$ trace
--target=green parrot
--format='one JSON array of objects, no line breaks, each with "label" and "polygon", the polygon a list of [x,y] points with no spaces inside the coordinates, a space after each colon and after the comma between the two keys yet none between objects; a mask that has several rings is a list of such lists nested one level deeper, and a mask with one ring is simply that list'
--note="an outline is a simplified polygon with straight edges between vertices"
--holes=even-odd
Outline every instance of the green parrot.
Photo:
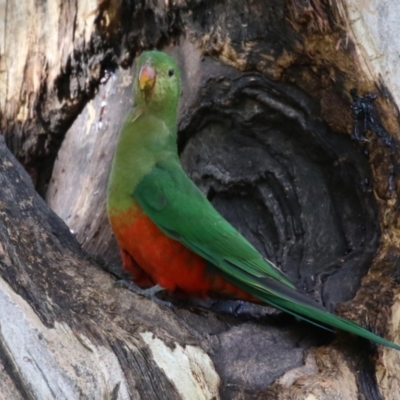
[{"label": "green parrot", "polygon": [[115,153],[108,186],[107,210],[110,222],[119,246],[124,268],[132,273],[134,282],[143,289],[158,285],[167,290],[201,298],[230,298],[269,304],[274,307],[319,326],[341,329],[386,346],[400,350],[399,346],[367,330],[355,323],[332,314],[297,289],[274,264],[266,259],[232,226],[220,215],[182,169],[177,151],[177,111],[180,92],[180,72],[174,60],[164,52],[150,51],[142,54],[136,61],[137,72],[134,81],[136,95],[134,108],[128,116],[121,131]]}]

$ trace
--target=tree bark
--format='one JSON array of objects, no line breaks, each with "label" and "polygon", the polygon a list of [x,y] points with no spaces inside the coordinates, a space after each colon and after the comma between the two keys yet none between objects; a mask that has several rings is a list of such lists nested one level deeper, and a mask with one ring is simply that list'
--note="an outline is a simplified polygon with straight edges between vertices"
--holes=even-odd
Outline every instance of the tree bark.
[{"label": "tree bark", "polygon": [[[393,17],[387,10],[392,2],[312,1],[148,1],[15,2],[0,0],[0,118],[5,140],[0,141],[1,196],[0,223],[0,399],[88,398],[243,399],[394,399],[400,392],[398,353],[340,332],[336,336],[267,308],[226,302],[214,304],[212,310],[179,303],[172,311],[113,284],[120,274],[118,251],[105,214],[106,183],[118,131],[132,103],[132,61],[142,50],[157,47],[176,57],[182,70],[183,86],[179,117],[179,150],[184,168],[220,212],[300,287],[331,310],[399,343],[398,236],[399,207],[398,190],[398,81],[386,70],[398,60],[387,51]],[[373,92],[378,98],[362,97]],[[356,87],[358,96],[349,94]]]}]

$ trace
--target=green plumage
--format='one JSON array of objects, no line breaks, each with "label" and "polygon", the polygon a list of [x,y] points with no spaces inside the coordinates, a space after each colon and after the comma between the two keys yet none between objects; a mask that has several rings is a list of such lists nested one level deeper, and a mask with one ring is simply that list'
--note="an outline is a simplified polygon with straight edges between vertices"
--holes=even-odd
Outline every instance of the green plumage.
[{"label": "green plumage", "polygon": [[217,212],[200,191],[186,175],[182,169],[177,158],[158,163],[149,174],[144,177],[137,186],[134,192],[134,196],[142,208],[165,234],[181,242],[192,250],[218,267],[224,278],[246,291],[275,307],[319,326],[325,325],[344,330],[380,344],[400,350],[399,346],[372,333],[355,323],[336,316],[328,312],[315,302],[296,290],[291,282],[271,263],[263,258],[251,244]]},{"label": "green plumage", "polygon": [[[176,143],[176,119],[178,100],[180,91],[178,69],[174,61],[164,53],[154,51],[145,53],[138,59],[137,66],[138,71],[146,63],[150,63],[157,73],[157,82],[151,97],[141,93],[136,83],[136,116],[128,119],[122,132],[118,151],[122,154],[114,163],[110,188],[114,186],[124,187],[124,194],[116,196],[111,202],[129,205],[129,196],[134,197],[142,209],[159,228],[169,237],[179,241],[215,266],[217,271],[227,280],[258,298],[273,306],[317,325],[328,326],[344,330],[389,347],[400,350],[399,346],[376,335],[356,324],[327,312],[324,308],[297,290],[291,282],[270,262],[262,257],[252,245],[216,211],[206,198],[183,171],[177,154]],[[175,71],[174,80],[168,74],[172,67]],[[135,124],[134,130],[130,124]]]}]

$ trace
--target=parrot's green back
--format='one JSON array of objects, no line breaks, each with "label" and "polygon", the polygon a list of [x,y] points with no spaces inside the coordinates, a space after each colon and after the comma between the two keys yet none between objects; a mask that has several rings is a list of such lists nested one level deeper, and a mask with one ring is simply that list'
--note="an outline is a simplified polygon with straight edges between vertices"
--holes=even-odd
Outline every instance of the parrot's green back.
[{"label": "parrot's green back", "polygon": [[[347,331],[386,346],[400,350],[399,346],[372,333],[357,324],[331,314],[316,302],[297,290],[291,282],[269,261],[264,258],[239,232],[222,217],[183,171],[177,153],[176,139],[177,129],[177,108],[180,91],[178,69],[174,61],[164,53],[154,51],[143,54],[137,62],[137,68],[141,72],[136,78],[136,108],[129,116],[122,130],[117,148],[109,186],[108,208],[111,222],[113,215],[121,215],[128,210],[135,209],[138,216],[129,232],[135,235],[139,227],[148,232],[152,223],[173,247],[178,243],[188,249],[196,256],[197,264],[203,263],[204,274],[195,280],[185,279],[194,267],[187,255],[179,270],[169,270],[168,262],[163,259],[152,264],[147,258],[142,258],[142,268],[157,282],[171,282],[188,294],[197,293],[195,286],[206,287],[214,282],[211,275],[215,274],[241,290],[279,309],[323,327],[333,327]],[[140,260],[141,250],[132,244],[131,257]],[[138,221],[144,221],[143,215],[150,220],[148,225],[139,225]],[[125,247],[130,242],[120,235]],[[152,86],[150,91],[146,85],[149,80]],[[118,225],[114,222],[113,231],[118,230]],[[140,80],[144,90],[137,87]],[[153,69],[157,77],[153,83]],[[156,252],[160,249],[156,247],[151,252]]]}]

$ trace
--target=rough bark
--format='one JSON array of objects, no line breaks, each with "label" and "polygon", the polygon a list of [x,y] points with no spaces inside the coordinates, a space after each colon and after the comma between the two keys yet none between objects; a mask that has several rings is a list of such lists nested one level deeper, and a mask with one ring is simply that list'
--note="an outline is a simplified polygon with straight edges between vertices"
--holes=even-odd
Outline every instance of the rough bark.
[{"label": "rough bark", "polygon": [[[35,193],[27,175],[1,142],[0,283],[0,348],[0,398],[230,398],[323,399],[391,399],[400,392],[398,354],[341,333],[335,336],[267,309],[246,305],[236,317],[219,312],[237,308],[236,303],[217,304],[212,311],[182,305],[172,312],[112,284],[116,278],[104,271],[78,245],[73,235],[86,251],[114,265],[113,273],[118,275],[119,256],[105,214],[105,194],[107,178],[118,129],[132,102],[132,59],[143,49],[158,46],[178,59],[183,73],[183,92],[180,111],[179,145],[183,167],[210,199],[217,209],[300,287],[330,308],[398,342],[399,293],[397,287],[398,220],[398,137],[397,86],[392,95],[382,79],[383,66],[375,61],[377,51],[366,35],[362,9],[350,1],[197,1],[96,1],[18,3],[0,0],[0,117],[6,143],[30,175],[38,191],[69,226],[69,230]],[[373,103],[375,124],[367,124],[363,114],[358,122],[352,114],[351,88],[357,88],[360,96],[372,92],[379,96]],[[355,125],[367,141],[352,140]]]}]

